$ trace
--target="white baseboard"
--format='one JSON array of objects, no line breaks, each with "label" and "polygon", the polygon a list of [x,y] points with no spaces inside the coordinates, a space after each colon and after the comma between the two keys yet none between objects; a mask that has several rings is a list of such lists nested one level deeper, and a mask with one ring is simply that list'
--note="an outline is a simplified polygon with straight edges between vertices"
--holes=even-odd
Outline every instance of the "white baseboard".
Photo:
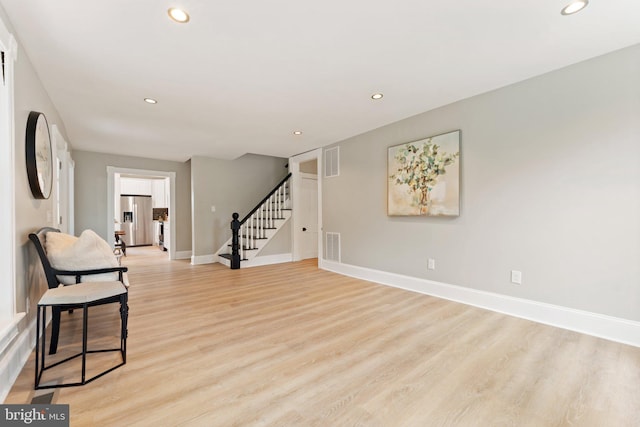
[{"label": "white baseboard", "polygon": [[176,252],[175,253],[175,258],[176,260],[185,259],[190,259],[192,255],[192,252],[190,251],[178,251]]},{"label": "white baseboard", "polygon": [[19,330],[18,326],[26,314],[24,313],[17,313],[12,319],[5,321],[7,322],[0,323],[0,355],[3,354],[13,340],[18,334]]},{"label": "white baseboard", "polygon": [[249,260],[241,262],[241,268],[261,266],[282,263],[288,262],[292,262],[292,253],[285,253],[283,254],[268,255],[262,256],[257,256]]},{"label": "white baseboard", "polygon": [[[292,253],[287,253],[285,254],[278,254],[274,255],[258,256],[249,260],[241,261],[241,268],[245,268],[261,266],[288,262],[292,262]],[[222,257],[218,257],[217,263],[218,262],[230,268],[230,260]]]},{"label": "white baseboard", "polygon": [[[21,332],[17,334],[12,333],[13,337],[6,347],[4,352],[1,353],[0,366],[0,402],[4,402],[18,376],[29,357],[35,345],[36,319],[34,318],[30,324]],[[24,313],[20,313],[15,324],[16,331],[18,330],[20,321],[24,320]]]},{"label": "white baseboard", "polygon": [[325,260],[321,260],[318,264],[320,268],[348,276],[437,297],[478,307],[553,326],[578,332],[633,346],[640,347],[640,322],[529,300],[423,279]]},{"label": "white baseboard", "polygon": [[208,254],[210,255],[191,256],[191,264],[193,265],[208,264],[212,263],[217,262],[218,258],[219,257],[215,254]]}]

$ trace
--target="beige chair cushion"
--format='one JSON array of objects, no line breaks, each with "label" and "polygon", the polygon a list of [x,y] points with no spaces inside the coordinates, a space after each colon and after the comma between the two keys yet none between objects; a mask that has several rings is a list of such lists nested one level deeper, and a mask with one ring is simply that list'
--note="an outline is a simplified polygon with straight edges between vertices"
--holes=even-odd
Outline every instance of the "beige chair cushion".
[{"label": "beige chair cushion", "polygon": [[42,306],[60,305],[67,304],[78,304],[89,303],[114,296],[123,294],[128,291],[120,281],[109,281],[107,282],[90,282],[82,283],[71,286],[64,286],[47,290],[40,300],[38,304]]},{"label": "beige chair cushion", "polygon": [[[117,259],[108,243],[91,230],[86,230],[78,237],[63,233],[51,232],[46,233],[45,247],[49,261],[55,269],[72,271],[98,269],[119,266]],[[81,282],[97,282],[118,280],[118,273],[107,273],[103,274],[82,276]],[[64,284],[76,284],[75,276],[58,276],[58,280]]]}]

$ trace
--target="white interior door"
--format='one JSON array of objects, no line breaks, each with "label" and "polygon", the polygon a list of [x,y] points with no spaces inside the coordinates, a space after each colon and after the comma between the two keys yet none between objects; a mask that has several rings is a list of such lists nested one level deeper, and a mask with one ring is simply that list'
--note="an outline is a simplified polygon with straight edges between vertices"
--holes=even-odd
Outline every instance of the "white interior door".
[{"label": "white interior door", "polygon": [[301,190],[301,208],[299,225],[301,229],[297,232],[300,232],[301,254],[302,259],[314,258],[318,258],[318,200],[317,177],[311,177],[303,176]]}]

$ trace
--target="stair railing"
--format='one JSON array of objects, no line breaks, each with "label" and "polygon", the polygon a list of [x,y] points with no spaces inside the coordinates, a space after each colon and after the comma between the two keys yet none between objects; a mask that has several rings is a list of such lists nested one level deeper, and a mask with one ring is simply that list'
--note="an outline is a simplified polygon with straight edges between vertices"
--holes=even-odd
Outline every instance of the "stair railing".
[{"label": "stair railing", "polygon": [[239,220],[239,213],[233,213],[231,222],[232,238],[231,269],[236,269],[240,268],[240,261],[246,258],[246,251],[253,250],[257,248],[256,240],[267,238],[267,229],[276,229],[276,220],[280,219],[284,219],[283,210],[286,209],[286,202],[290,196],[290,188],[289,181],[292,173],[289,173],[274,189],[241,220]]}]

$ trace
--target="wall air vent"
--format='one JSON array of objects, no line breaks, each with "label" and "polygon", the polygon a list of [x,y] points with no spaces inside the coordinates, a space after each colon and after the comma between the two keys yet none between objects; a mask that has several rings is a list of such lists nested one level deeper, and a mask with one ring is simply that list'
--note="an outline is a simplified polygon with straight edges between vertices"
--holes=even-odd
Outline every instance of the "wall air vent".
[{"label": "wall air vent", "polygon": [[325,178],[339,176],[339,146],[338,146],[325,150]]},{"label": "wall air vent", "polygon": [[341,262],[340,239],[340,233],[332,232],[326,232],[325,237],[325,252],[326,250],[325,259],[328,261]]}]

